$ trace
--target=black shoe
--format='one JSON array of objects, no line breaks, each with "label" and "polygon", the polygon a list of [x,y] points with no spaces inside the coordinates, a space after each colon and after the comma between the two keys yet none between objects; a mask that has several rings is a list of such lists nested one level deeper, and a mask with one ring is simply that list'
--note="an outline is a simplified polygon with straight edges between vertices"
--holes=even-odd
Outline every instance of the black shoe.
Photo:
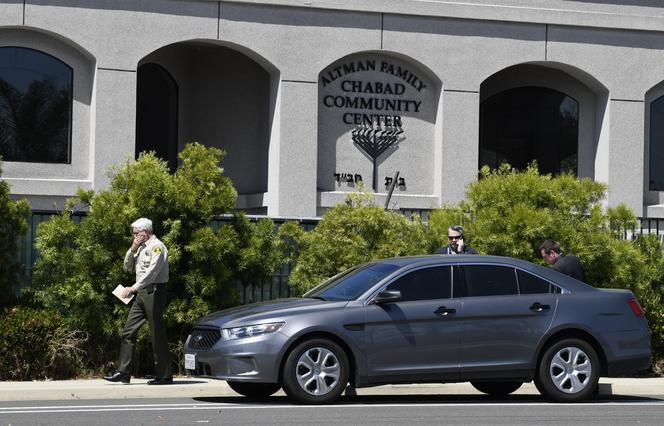
[{"label": "black shoe", "polygon": [[163,378],[159,379],[154,379],[147,382],[148,385],[164,385],[173,384],[173,379],[171,378]]},{"label": "black shoe", "polygon": [[116,372],[111,376],[104,376],[103,379],[112,382],[120,382],[126,384],[130,383],[130,376],[129,374],[120,372]]}]

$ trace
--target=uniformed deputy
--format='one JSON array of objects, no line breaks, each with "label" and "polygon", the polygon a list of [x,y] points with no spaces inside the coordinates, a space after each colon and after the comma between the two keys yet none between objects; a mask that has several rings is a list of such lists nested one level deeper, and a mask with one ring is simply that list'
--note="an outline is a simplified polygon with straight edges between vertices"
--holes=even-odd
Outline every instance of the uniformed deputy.
[{"label": "uniformed deputy", "polygon": [[124,259],[124,270],[136,272],[136,283],[129,287],[125,287],[121,295],[126,298],[135,293],[135,299],[130,309],[123,332],[117,372],[111,376],[104,377],[104,379],[113,382],[130,383],[131,364],[136,340],[140,327],[147,321],[150,326],[155,366],[155,379],[147,382],[151,385],[172,384],[172,377],[165,323],[163,317],[167,302],[166,293],[166,286],[169,276],[168,264],[167,260],[168,252],[164,244],[153,234],[152,223],[149,219],[141,218],[132,223],[133,242]]}]

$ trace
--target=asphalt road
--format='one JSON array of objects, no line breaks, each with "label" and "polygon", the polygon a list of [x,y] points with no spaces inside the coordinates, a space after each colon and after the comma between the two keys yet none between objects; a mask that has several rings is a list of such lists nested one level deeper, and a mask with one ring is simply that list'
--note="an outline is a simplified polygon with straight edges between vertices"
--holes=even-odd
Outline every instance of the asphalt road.
[{"label": "asphalt road", "polygon": [[259,403],[249,403],[242,397],[146,399],[66,401],[29,401],[0,403],[0,425],[203,425],[207,424],[238,425],[304,425],[315,424],[328,425],[440,424],[463,425],[566,425],[574,424],[589,425],[662,425],[664,421],[664,396],[612,396],[579,404],[554,404],[543,401],[539,396],[517,395],[500,400],[478,395],[421,395],[417,396],[373,396],[343,397],[338,404],[314,407],[293,405],[283,397],[274,397]]}]

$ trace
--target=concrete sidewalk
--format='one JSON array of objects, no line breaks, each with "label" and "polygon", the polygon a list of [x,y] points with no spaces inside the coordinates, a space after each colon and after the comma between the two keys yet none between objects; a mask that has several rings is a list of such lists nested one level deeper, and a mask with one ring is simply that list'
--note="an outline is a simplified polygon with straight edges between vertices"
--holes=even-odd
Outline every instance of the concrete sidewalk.
[{"label": "concrete sidewalk", "polygon": [[[51,400],[127,399],[132,398],[183,398],[239,396],[223,381],[183,377],[174,379],[174,385],[151,386],[146,384],[147,380],[132,378],[131,384],[126,385],[106,382],[102,379],[70,380],[66,381],[0,382],[0,401]],[[481,394],[468,383],[457,383],[453,384],[425,384],[391,385],[357,389],[357,395],[477,395]],[[664,396],[664,378],[602,378],[600,382],[600,395],[640,396],[653,395]],[[533,383],[525,383],[514,395],[539,394]],[[275,395],[284,395],[282,391]]]}]

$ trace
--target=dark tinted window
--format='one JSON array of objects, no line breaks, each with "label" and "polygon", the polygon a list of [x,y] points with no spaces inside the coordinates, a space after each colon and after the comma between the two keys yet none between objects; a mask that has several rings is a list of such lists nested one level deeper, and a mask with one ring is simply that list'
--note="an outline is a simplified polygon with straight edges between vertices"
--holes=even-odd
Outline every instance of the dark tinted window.
[{"label": "dark tinted window", "polygon": [[660,166],[664,163],[664,95],[654,101],[650,105],[650,151],[649,174],[649,190],[664,190],[664,167]]},{"label": "dark tinted window", "polygon": [[566,172],[577,173],[577,167],[579,107],[577,101],[563,93],[552,89],[540,87],[519,87],[499,93],[483,101],[480,108],[480,168],[485,165],[495,168],[505,162],[518,169],[524,169],[532,160],[536,160],[541,174]]},{"label": "dark tinted window", "polygon": [[458,266],[452,266],[453,273],[453,277],[452,284],[453,293],[452,297],[458,298],[462,296],[463,284],[464,280],[462,277],[462,269]]},{"label": "dark tinted window", "polygon": [[161,66],[153,63],[147,63],[139,67],[137,73],[136,135],[136,154],[134,158],[138,159],[140,153],[148,151],[154,151],[158,157],[168,162],[170,171],[174,172],[177,167],[177,154],[178,144],[177,140],[178,126],[178,88],[176,82],[168,71]]},{"label": "dark tinted window", "polygon": [[451,297],[451,267],[435,267],[416,270],[399,278],[388,286],[387,289],[392,290],[399,290],[402,295],[402,301],[427,300],[449,298]]},{"label": "dark tinted window", "polygon": [[553,286],[548,282],[536,276],[526,272],[517,269],[518,278],[519,282],[519,289],[521,294],[553,293],[553,288],[556,286]]},{"label": "dark tinted window", "polygon": [[510,295],[514,295],[518,294],[518,288],[515,270],[508,267],[488,265],[469,265],[463,267],[466,281],[466,291],[465,295],[469,297],[478,296]]},{"label": "dark tinted window", "polygon": [[39,162],[46,163],[70,163],[70,146],[72,103],[72,69],[64,63],[49,55],[36,50],[17,47],[0,47],[0,153],[5,161]]},{"label": "dark tinted window", "polygon": [[336,276],[306,293],[303,297],[318,297],[331,301],[354,300],[388,275],[399,268],[391,264],[368,264],[360,267],[355,267]]}]

